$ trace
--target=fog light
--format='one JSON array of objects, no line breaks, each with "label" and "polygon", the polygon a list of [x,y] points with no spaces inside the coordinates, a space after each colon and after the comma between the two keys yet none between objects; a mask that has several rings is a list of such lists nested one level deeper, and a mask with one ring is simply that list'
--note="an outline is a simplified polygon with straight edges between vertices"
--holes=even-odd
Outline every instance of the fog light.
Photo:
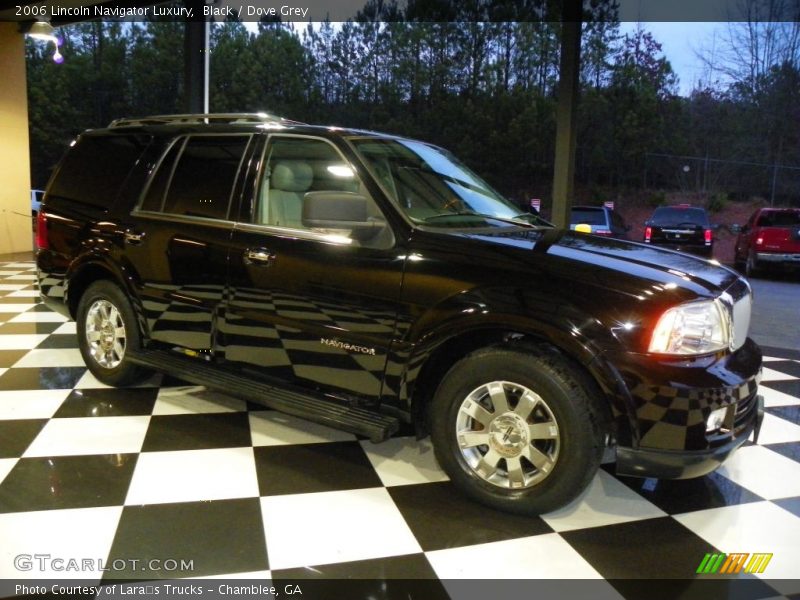
[{"label": "fog light", "polygon": [[724,423],[726,415],[727,415],[728,407],[722,407],[724,408],[717,409],[711,412],[707,420],[707,424],[706,431],[708,433],[721,429]]}]

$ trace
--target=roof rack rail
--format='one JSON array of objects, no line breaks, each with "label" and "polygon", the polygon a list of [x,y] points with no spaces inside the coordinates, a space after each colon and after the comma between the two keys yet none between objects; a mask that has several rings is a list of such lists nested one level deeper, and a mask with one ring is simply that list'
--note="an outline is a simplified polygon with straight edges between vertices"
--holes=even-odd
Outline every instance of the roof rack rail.
[{"label": "roof rack rail", "polygon": [[262,113],[226,113],[192,114],[159,115],[136,118],[122,118],[114,120],[109,124],[108,128],[150,125],[178,125],[220,123],[267,123],[290,124],[305,124],[298,121],[291,120],[274,114],[261,112]]}]

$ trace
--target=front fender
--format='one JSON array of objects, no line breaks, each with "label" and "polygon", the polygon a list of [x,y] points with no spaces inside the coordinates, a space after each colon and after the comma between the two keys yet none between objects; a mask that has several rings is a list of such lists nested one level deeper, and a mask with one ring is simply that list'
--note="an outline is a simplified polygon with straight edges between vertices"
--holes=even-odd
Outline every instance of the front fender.
[{"label": "front fender", "polygon": [[614,335],[597,318],[572,302],[554,302],[532,290],[517,288],[485,287],[462,292],[448,298],[425,311],[415,322],[408,332],[407,340],[413,347],[412,360],[418,359],[422,355],[430,353],[447,340],[470,331],[483,330],[500,330],[531,337],[555,346],[585,366],[607,348],[616,346]]},{"label": "front fender", "polygon": [[631,423],[632,401],[614,367],[603,357],[609,349],[620,349],[621,340],[599,320],[572,302],[552,303],[532,292],[523,289],[484,288],[456,294],[424,312],[409,330],[407,341],[389,364],[403,365],[402,373],[398,374],[400,403],[411,414],[418,410],[413,407],[419,394],[430,395],[433,389],[417,390],[422,377],[431,387],[435,384],[423,373],[426,366],[443,354],[465,355],[479,347],[498,343],[541,344],[554,348],[586,371],[600,390],[608,406],[615,424],[615,434],[618,440],[628,442],[635,431]]}]

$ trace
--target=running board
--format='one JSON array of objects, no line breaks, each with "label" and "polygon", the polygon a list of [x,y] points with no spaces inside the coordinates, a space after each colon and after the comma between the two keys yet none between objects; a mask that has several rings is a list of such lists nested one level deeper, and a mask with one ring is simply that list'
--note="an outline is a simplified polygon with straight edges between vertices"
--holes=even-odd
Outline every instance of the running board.
[{"label": "running board", "polygon": [[279,388],[245,375],[233,374],[213,364],[181,356],[171,351],[157,350],[128,351],[127,357],[131,362],[156,371],[162,372],[191,383],[264,405],[276,410],[327,426],[367,437],[373,442],[383,441],[399,430],[399,421],[395,418],[359,408],[344,405],[312,396]]}]

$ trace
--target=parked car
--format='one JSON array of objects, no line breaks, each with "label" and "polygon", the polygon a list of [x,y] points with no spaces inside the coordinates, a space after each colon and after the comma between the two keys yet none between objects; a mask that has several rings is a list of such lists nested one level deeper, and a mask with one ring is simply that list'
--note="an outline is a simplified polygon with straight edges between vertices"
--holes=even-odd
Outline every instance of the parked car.
[{"label": "parked car", "polygon": [[768,267],[783,268],[800,266],[800,208],[763,208],[755,211],[746,224],[736,230],[739,232],[735,248],[735,260],[737,267],[751,277],[756,275],[763,269]]},{"label": "parked car", "polygon": [[760,427],[764,400],[757,394],[762,352],[748,336],[752,293],[746,280],[733,270],[696,258],[619,240],[605,240],[547,226],[514,207],[449,153],[423,142],[373,132],[306,125],[264,115],[185,115],[121,120],[81,135],[56,168],[38,217],[38,282],[45,304],[75,320],[80,350],[89,370],[103,383],[119,386],[137,383],[153,369],[381,442],[407,423],[421,437],[431,435],[437,459],[456,486],[478,501],[505,510],[533,515],[553,510],[573,500],[592,480],[606,448],[614,451],[620,474],[672,478],[698,477],[714,469]]},{"label": "parked car", "polygon": [[673,206],[664,206],[656,208],[652,216],[646,221],[643,242],[650,244],[710,257],[713,255],[713,231],[706,210],[699,207],[694,207],[688,204],[682,204]]},{"label": "parked car", "polygon": [[33,227],[35,230],[36,224],[36,218],[40,209],[41,201],[45,191],[36,189],[32,189],[30,195],[31,193],[31,210],[33,222]]},{"label": "parked car", "polygon": [[625,222],[621,215],[616,211],[607,207],[599,206],[573,206],[571,210],[570,221],[570,229],[574,231],[579,224],[584,224],[590,226],[590,233],[597,235],[622,239],[628,239],[628,233],[631,228]]}]

